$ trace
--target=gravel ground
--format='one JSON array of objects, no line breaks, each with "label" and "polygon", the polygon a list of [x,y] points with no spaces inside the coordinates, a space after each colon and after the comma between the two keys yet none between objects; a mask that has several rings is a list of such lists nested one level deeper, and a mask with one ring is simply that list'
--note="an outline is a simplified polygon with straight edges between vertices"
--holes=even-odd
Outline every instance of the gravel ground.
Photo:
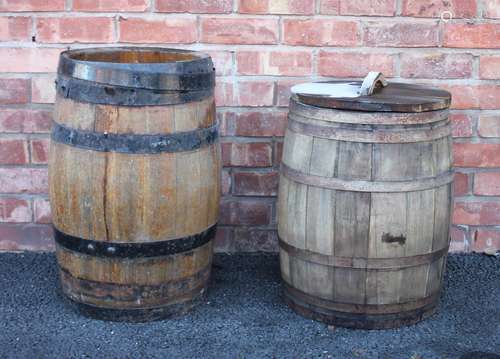
[{"label": "gravel ground", "polygon": [[395,330],[370,331],[329,328],[323,324],[305,319],[295,314],[283,304],[280,294],[278,257],[274,255],[216,255],[211,287],[207,300],[193,312],[181,318],[159,322],[136,324],[105,322],[79,316],[64,303],[59,293],[54,255],[29,253],[21,254],[2,253],[0,260],[0,358],[233,358],[423,358],[453,358],[486,359],[499,358],[500,351],[500,258],[477,255],[453,255],[449,257],[445,286],[437,314],[416,325]]}]

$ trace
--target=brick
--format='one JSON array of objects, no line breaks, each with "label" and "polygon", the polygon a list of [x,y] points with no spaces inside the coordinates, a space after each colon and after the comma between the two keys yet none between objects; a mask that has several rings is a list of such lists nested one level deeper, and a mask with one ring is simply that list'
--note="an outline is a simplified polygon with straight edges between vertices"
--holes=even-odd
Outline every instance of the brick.
[{"label": "brick", "polygon": [[476,0],[455,0],[439,1],[417,0],[403,0],[402,13],[404,16],[427,17],[435,17],[439,18],[444,11],[448,11],[452,13],[453,18],[476,18],[477,8]]},{"label": "brick", "polygon": [[273,161],[275,166],[279,166],[281,162],[283,153],[283,142],[280,141],[275,143],[274,157]]},{"label": "brick", "polygon": [[49,74],[33,77],[31,81],[31,102],[36,103],[40,103],[51,104],[55,102],[56,94],[56,89],[55,84],[56,74]]},{"label": "brick", "polygon": [[216,70],[216,76],[222,76],[231,75],[233,71],[233,56],[231,52],[227,51],[206,51],[211,56],[214,66]]},{"label": "brick", "polygon": [[436,23],[404,22],[385,21],[383,22],[366,22],[364,29],[364,42],[366,46],[381,47],[434,47],[439,45],[439,30]]},{"label": "brick", "polygon": [[0,11],[16,12],[29,11],[60,11],[65,9],[65,0],[4,0],[0,2]]},{"label": "brick", "polygon": [[225,253],[233,251],[233,235],[234,231],[232,227],[224,227],[218,224],[217,228],[216,233],[214,240],[214,251],[217,253]]},{"label": "brick", "polygon": [[44,198],[36,198],[34,201],[33,205],[34,209],[34,221],[37,223],[51,223],[52,220],[51,215],[50,204],[48,200]]},{"label": "brick", "polygon": [[340,11],[340,0],[320,0],[320,12],[321,14],[330,15],[338,15]]},{"label": "brick", "polygon": [[50,142],[48,138],[41,139],[33,139],[30,141],[31,157],[31,163],[36,164],[46,164],[48,161],[48,156],[49,146]]},{"label": "brick", "polygon": [[274,172],[267,172],[263,173],[255,172],[239,172],[234,174],[233,194],[247,196],[276,196],[278,187],[279,176],[278,172],[272,171]]},{"label": "brick", "polygon": [[77,42],[108,43],[114,41],[113,18],[109,17],[49,17],[45,18],[38,18],[36,26],[37,30],[37,41],[45,43],[70,43]]},{"label": "brick", "polygon": [[469,192],[469,178],[467,174],[465,173],[456,172],[454,176],[454,192],[455,196],[463,196],[468,194]]},{"label": "brick", "polygon": [[61,49],[53,48],[0,48],[0,57],[2,60],[0,64],[0,71],[3,72],[23,73],[28,72],[32,73],[43,72],[55,72],[57,69],[58,60]]},{"label": "brick", "polygon": [[76,11],[99,12],[111,11],[114,12],[119,11],[133,12],[137,11],[141,12],[148,9],[148,0],[73,0],[73,10]]},{"label": "brick", "polygon": [[197,27],[195,18],[168,18],[160,20],[154,20],[138,18],[125,18],[121,17],[119,21],[120,35],[120,41],[124,42],[139,43],[194,43],[197,39]]},{"label": "brick", "polygon": [[10,198],[4,198],[0,197],[0,222],[7,223],[15,223],[32,222],[32,214],[31,207],[29,201],[24,199]]},{"label": "brick", "polygon": [[283,111],[263,112],[252,111],[239,113],[231,112],[226,112],[224,118],[224,135],[231,136],[262,137],[284,136],[287,122],[287,113]]},{"label": "brick", "polygon": [[234,241],[233,250],[238,253],[243,252],[276,252],[279,250],[277,234],[275,230],[244,228],[236,228],[233,241]]},{"label": "brick", "polygon": [[319,51],[318,70],[319,74],[323,76],[346,77],[365,77],[367,73],[375,68],[386,76],[390,77],[394,76],[394,55],[379,53],[345,52]]},{"label": "brick", "polygon": [[284,43],[291,45],[320,46],[357,46],[360,42],[360,32],[359,23],[354,21],[346,21],[330,19],[284,19]]},{"label": "brick", "polygon": [[232,44],[276,44],[279,38],[278,31],[278,20],[274,19],[252,18],[253,19],[231,18],[201,18],[201,41],[207,43]]},{"label": "brick", "polygon": [[473,56],[470,54],[454,54],[432,53],[423,54],[421,53],[403,53],[401,56],[401,76],[411,78],[427,78],[432,79],[437,78],[441,79],[470,78],[472,75],[472,66]]},{"label": "brick", "polygon": [[223,195],[229,194],[231,192],[232,180],[230,172],[228,171],[223,170],[222,172],[221,179],[221,191]]},{"label": "brick", "polygon": [[485,18],[491,18],[496,19],[500,18],[500,0],[485,0],[487,1],[483,1],[483,11],[482,16]]},{"label": "brick", "polygon": [[17,109],[0,109],[0,132],[13,133],[47,133],[51,130],[52,113],[51,111],[43,110]]},{"label": "brick", "polygon": [[453,145],[454,161],[454,165],[458,167],[500,167],[500,144],[489,144],[467,143],[456,143]]},{"label": "brick", "polygon": [[475,195],[498,196],[500,195],[500,172],[483,172],[474,174],[474,185],[473,192]]},{"label": "brick", "polygon": [[240,13],[263,14],[285,14],[308,15],[312,15],[314,12],[314,0],[239,0],[238,10]]},{"label": "brick", "polygon": [[231,143],[227,142],[222,144],[222,159],[224,167],[225,166],[254,167],[267,167],[272,165],[272,148],[270,143],[264,142],[238,143]]},{"label": "brick", "polygon": [[476,24],[447,23],[444,28],[443,44],[445,47],[460,48],[500,48],[500,24],[494,23],[474,23]]},{"label": "brick", "polygon": [[222,201],[220,207],[220,214],[219,223],[223,225],[266,225],[270,223],[271,219],[271,204],[265,201],[244,199],[246,200],[238,199],[240,200],[230,200]]},{"label": "brick", "polygon": [[220,80],[216,82],[214,93],[215,98],[216,106],[237,106],[237,100],[235,90],[235,84],[230,80]]},{"label": "brick", "polygon": [[485,55],[480,57],[480,77],[483,79],[500,79],[500,56],[489,56]]},{"label": "brick", "polygon": [[202,1],[196,0],[186,0],[182,1],[176,0],[157,0],[156,4],[156,8],[157,12],[166,12],[177,13],[181,12],[196,13],[230,13],[232,10],[232,0],[206,0]]},{"label": "brick", "polygon": [[478,132],[479,136],[484,137],[490,138],[491,137],[495,138],[496,137],[500,137],[500,115],[487,115],[481,114],[478,127]]},{"label": "brick", "polygon": [[496,109],[500,108],[500,84],[486,84],[484,85],[441,85],[440,87],[449,91],[452,93],[452,98],[451,109]]},{"label": "brick", "polygon": [[218,81],[215,90],[216,106],[248,106],[252,107],[257,106],[272,106],[274,102],[274,82],[257,80],[258,81],[241,81],[234,83],[231,81]]},{"label": "brick", "polygon": [[21,17],[5,16],[0,18],[0,41],[27,41],[31,40],[31,18],[27,17]]},{"label": "brick", "polygon": [[47,193],[48,189],[48,179],[47,168],[0,168],[0,188],[5,193]]},{"label": "brick", "polygon": [[340,15],[357,15],[380,16],[394,16],[396,11],[396,0],[339,0],[340,4]]},{"label": "brick", "polygon": [[465,114],[458,113],[450,114],[449,118],[451,122],[452,130],[452,136],[456,138],[467,138],[472,136],[472,123],[473,121],[469,115]]},{"label": "brick", "polygon": [[277,105],[281,107],[288,107],[291,93],[291,87],[292,87],[297,84],[305,82],[304,80],[279,80],[277,83]]},{"label": "brick", "polygon": [[55,247],[52,228],[50,225],[32,224],[26,224],[22,225],[16,224],[2,224],[0,227],[0,251],[54,251]]},{"label": "brick", "polygon": [[455,205],[453,215],[453,224],[476,225],[498,225],[500,222],[500,203],[491,201],[476,201],[474,202],[455,202]]},{"label": "brick", "polygon": [[24,139],[12,139],[0,138],[0,165],[18,165],[27,164],[29,156],[28,154],[27,143]]},{"label": "brick", "polygon": [[307,51],[239,51],[236,54],[237,68],[238,74],[249,75],[273,75],[296,76],[307,76],[312,74],[312,53]]},{"label": "brick", "polygon": [[484,252],[493,253],[500,250],[500,231],[479,229],[475,232],[473,241],[472,246],[472,250],[475,252],[480,252],[480,253]]},{"label": "brick", "polygon": [[450,235],[451,239],[449,251],[452,252],[461,252],[465,251],[466,235],[467,235],[465,230],[461,228],[453,226],[451,226],[450,231]]},{"label": "brick", "polygon": [[26,79],[10,79],[0,78],[0,104],[18,104],[25,103],[29,102],[29,91],[30,81]]}]

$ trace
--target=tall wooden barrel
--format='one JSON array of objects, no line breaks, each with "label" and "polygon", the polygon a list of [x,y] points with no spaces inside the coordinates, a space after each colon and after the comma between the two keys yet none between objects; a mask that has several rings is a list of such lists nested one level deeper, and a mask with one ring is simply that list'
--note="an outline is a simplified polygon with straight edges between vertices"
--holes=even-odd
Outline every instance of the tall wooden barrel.
[{"label": "tall wooden barrel", "polygon": [[84,313],[97,318],[112,320],[147,321],[167,317],[187,311],[200,301],[206,289],[212,262],[212,241],[218,216],[220,165],[220,158],[213,92],[215,80],[211,57],[202,53],[172,49],[148,48],[102,48],[66,51],[61,54],[58,70],[57,89],[49,164],[50,197],[62,291]]},{"label": "tall wooden barrel", "polygon": [[280,179],[278,207],[278,227],[280,242],[280,258],[285,300],[295,311],[307,317],[340,326],[370,329],[395,327],[414,323],[432,314],[438,301],[449,242],[450,211],[452,200],[452,171],[450,127],[447,111],[452,96],[446,91],[408,84],[386,83],[378,75],[364,82],[308,84],[297,86],[291,98]]}]

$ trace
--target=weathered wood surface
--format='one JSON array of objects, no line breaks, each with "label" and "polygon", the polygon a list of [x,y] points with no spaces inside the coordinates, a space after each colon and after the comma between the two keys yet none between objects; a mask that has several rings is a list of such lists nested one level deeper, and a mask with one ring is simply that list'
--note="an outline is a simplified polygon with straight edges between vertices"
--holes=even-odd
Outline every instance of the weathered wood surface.
[{"label": "weathered wood surface", "polygon": [[[282,276],[285,283],[285,300],[298,312],[313,318],[350,327],[377,328],[392,327],[415,322],[432,313],[438,300],[449,237],[452,180],[450,124],[443,111],[409,114],[375,113],[362,113],[352,125],[346,123],[343,113],[348,120],[355,118],[351,112],[305,106],[292,100],[289,126],[286,132],[278,202],[278,229],[281,245],[280,252]],[[399,135],[391,138],[402,141],[376,141],[376,131],[390,131]],[[339,128],[353,134],[349,141],[347,135],[340,140],[323,134],[327,131],[334,132]],[[312,130],[300,132],[301,128],[293,124],[297,117]],[[427,136],[410,139],[406,133],[426,132]],[[314,118],[308,121],[307,112],[309,107]],[[360,123],[370,123],[370,129],[363,128]],[[390,118],[390,126],[383,122],[386,117]],[[421,121],[411,118],[423,119],[426,113],[428,118]]]},{"label": "weathered wood surface", "polygon": [[[73,301],[79,304],[85,313],[106,319],[140,321],[160,318],[185,312],[197,302],[205,291],[210,273],[213,245],[210,240],[218,217],[219,208],[221,159],[218,141],[202,144],[194,150],[165,151],[157,153],[117,152],[79,148],[69,143],[51,141],[49,161],[49,189],[54,225],[60,235],[57,244],[57,254],[63,291]],[[214,97],[209,96],[201,100],[162,106],[120,106],[75,101],[58,93],[53,120],[66,128],[79,130],[83,134],[90,132],[107,136],[111,134],[141,136],[186,133],[213,127],[216,123]],[[119,53],[121,61],[155,62],[157,55],[150,57],[147,51],[137,54]],[[130,257],[116,256],[117,249],[126,247]],[[167,255],[155,253],[157,246],[165,246]],[[176,60],[175,54],[167,53],[164,61]],[[95,248],[95,243],[106,243],[104,247]],[[68,245],[68,240],[73,241],[73,248]],[[200,237],[204,232],[210,235]]]}]

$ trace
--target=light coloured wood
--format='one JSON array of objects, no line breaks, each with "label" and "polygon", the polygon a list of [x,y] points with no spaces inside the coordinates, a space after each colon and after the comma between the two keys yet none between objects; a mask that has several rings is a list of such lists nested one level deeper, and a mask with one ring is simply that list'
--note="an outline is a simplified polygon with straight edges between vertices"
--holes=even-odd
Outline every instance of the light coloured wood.
[{"label": "light coloured wood", "polygon": [[[445,253],[449,239],[452,175],[450,126],[445,110],[428,113],[358,113],[316,108],[295,103],[290,108],[290,117],[311,126],[322,125],[321,131],[309,127],[302,134],[299,127],[292,125],[286,131],[277,207],[278,213],[278,231],[282,246],[280,250],[282,277],[286,284],[304,294],[328,302],[309,301],[310,308],[342,308],[347,312],[365,313],[376,311],[383,322],[385,314],[415,309],[435,303],[441,285]],[[404,134],[400,136],[402,143],[379,143],[362,142],[369,137],[365,134],[342,140],[322,135],[325,126],[339,127],[341,122],[344,131],[367,131],[361,123],[370,123],[375,131],[380,124],[384,131],[390,131],[389,124],[400,131],[407,130],[426,134],[411,142]],[[427,124],[440,122],[433,128]],[[394,326],[401,322],[394,320]]]}]

